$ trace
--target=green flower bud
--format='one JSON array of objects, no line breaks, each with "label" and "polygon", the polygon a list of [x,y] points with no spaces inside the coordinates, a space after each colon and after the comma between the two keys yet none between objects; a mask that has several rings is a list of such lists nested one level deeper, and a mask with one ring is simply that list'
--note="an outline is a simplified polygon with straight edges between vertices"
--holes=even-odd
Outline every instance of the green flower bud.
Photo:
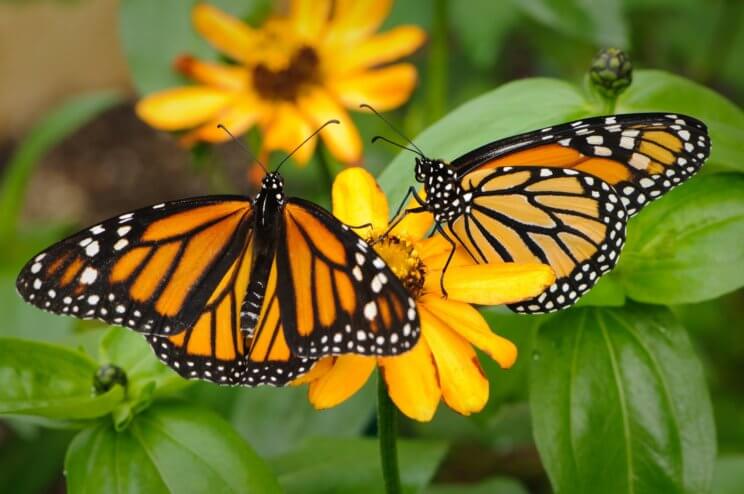
[{"label": "green flower bud", "polygon": [[123,369],[117,366],[110,364],[100,366],[95,375],[93,381],[93,386],[95,394],[101,394],[111,389],[114,385],[118,384],[124,387],[127,385],[127,377]]},{"label": "green flower bud", "polygon": [[607,48],[599,51],[593,60],[589,74],[594,88],[605,98],[614,100],[619,95],[632,83],[632,64],[627,54],[621,50],[616,48]]}]

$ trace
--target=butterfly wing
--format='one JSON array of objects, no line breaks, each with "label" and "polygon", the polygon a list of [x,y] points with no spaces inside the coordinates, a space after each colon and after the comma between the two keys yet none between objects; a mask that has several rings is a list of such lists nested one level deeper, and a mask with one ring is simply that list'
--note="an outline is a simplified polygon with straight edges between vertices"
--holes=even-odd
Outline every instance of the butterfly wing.
[{"label": "butterfly wing", "polygon": [[518,135],[488,144],[462,156],[451,163],[461,180],[466,181],[469,173],[507,166],[536,166],[574,169],[598,177],[615,188],[628,213],[632,216],[648,203],[696,173],[710,154],[710,142],[705,124],[693,118],[682,115],[654,113],[640,113],[585,119]]},{"label": "butterfly wing", "polygon": [[[294,355],[287,345],[280,319],[276,291],[276,264],[269,258],[258,257],[253,263],[254,245],[250,237],[242,254],[229,269],[193,327],[176,335],[167,336],[151,335],[149,340],[158,357],[184,377],[207,379],[220,384],[255,386],[266,384],[276,386],[281,386],[310,370],[315,360]],[[265,286],[259,295],[262,302],[257,320],[249,333],[241,329],[241,304],[245,299],[248,288]],[[270,269],[260,282],[252,278],[267,272],[264,268]]]},{"label": "butterfly wing", "polygon": [[554,311],[573,304],[596,283],[600,276],[613,268],[624,242],[627,213],[615,191],[605,182],[592,175],[570,169],[531,167],[504,167],[488,170],[481,170],[468,174],[462,185],[471,198],[465,213],[444,226],[446,233],[460,243],[477,262],[540,262],[550,265],[556,273],[556,281],[544,292],[534,299],[509,306],[517,312],[537,313]]},{"label": "butterfly wing", "polygon": [[245,241],[251,230],[252,206],[246,198],[238,196],[212,196],[164,203],[123,214],[75,234],[36,256],[22,269],[17,281],[17,290],[26,301],[51,312],[85,318],[95,318],[150,334],[174,334],[194,325],[227,271],[244,249]]},{"label": "butterfly wing", "polygon": [[369,355],[393,355],[407,351],[417,342],[420,332],[420,324],[414,301],[388,266],[366,242],[320,207],[306,201],[292,198],[283,210],[282,229],[277,247],[278,299],[288,346],[301,355],[314,357],[331,354],[355,353]]}]

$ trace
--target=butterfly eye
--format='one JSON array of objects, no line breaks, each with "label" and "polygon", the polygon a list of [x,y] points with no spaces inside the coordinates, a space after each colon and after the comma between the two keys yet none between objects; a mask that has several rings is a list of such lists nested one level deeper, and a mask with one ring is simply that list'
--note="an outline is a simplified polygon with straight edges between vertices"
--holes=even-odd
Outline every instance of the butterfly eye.
[{"label": "butterfly eye", "polygon": [[420,158],[416,158],[415,161],[416,165],[415,166],[415,177],[417,181],[422,182],[425,180],[425,168],[424,163]]}]

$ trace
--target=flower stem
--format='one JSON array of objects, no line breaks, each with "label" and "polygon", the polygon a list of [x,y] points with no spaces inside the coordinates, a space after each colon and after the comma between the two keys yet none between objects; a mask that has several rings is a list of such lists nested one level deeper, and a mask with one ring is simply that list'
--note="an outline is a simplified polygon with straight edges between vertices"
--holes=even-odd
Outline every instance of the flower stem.
[{"label": "flower stem", "polygon": [[615,97],[611,97],[613,98],[607,98],[604,100],[605,104],[605,109],[604,113],[608,115],[613,114],[615,113],[615,109],[617,98]]},{"label": "flower stem", "polygon": [[397,429],[397,410],[390,398],[382,374],[378,374],[378,432],[380,451],[382,470],[385,486],[385,492],[388,494],[398,494],[402,493],[398,464],[396,439]]}]

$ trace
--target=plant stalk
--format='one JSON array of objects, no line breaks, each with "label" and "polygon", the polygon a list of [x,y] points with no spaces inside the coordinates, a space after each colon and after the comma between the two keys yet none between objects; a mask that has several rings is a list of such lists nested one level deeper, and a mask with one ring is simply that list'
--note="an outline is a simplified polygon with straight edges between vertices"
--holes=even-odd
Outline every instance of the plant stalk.
[{"label": "plant stalk", "polygon": [[386,494],[401,494],[402,491],[398,463],[397,446],[396,440],[397,432],[397,411],[395,406],[389,396],[387,388],[381,373],[378,373],[378,432],[381,462]]}]

